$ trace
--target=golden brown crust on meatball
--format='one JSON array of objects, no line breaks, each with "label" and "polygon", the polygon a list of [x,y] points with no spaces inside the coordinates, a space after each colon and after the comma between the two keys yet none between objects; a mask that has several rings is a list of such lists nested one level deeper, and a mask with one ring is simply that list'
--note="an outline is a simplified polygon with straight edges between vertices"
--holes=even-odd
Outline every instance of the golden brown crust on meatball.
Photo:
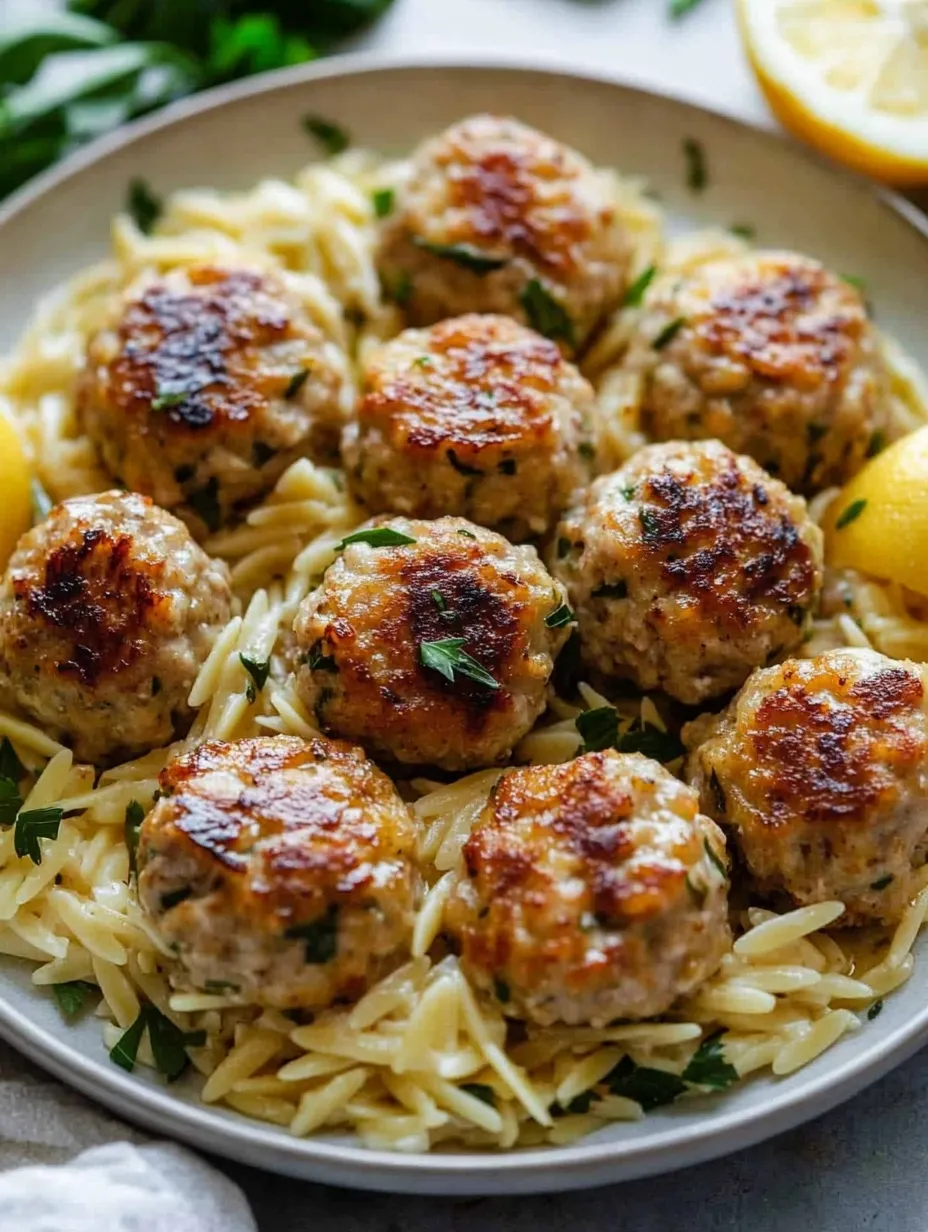
[{"label": "golden brown crust on meatball", "polygon": [[343,447],[354,494],[373,512],[398,512],[420,517],[463,516],[506,533],[514,541],[545,532],[567,502],[571,492],[590,477],[593,390],[562,354],[555,344],[506,317],[475,314],[443,321],[426,330],[408,330],[378,349],[365,363],[363,392],[355,421],[346,429]]},{"label": "golden brown crust on meatball", "polygon": [[[303,659],[297,682],[300,695],[327,732],[358,741],[372,752],[401,762],[434,764],[451,770],[493,764],[504,759],[544,708],[546,686],[567,629],[546,627],[545,620],[563,601],[564,591],[547,573],[532,547],[514,548],[499,536],[460,519],[445,518],[432,522],[379,518],[367,526],[391,528],[415,540],[397,547],[351,543],[327,571],[320,587],[303,602],[293,627]],[[491,678],[487,681],[452,667],[453,680],[423,662],[423,647],[449,643],[453,660],[461,652]]]},{"label": "golden brown crust on meatball", "polygon": [[166,744],[186,728],[192,715],[186,699],[217,634],[232,616],[229,577],[226,565],[207,556],[193,541],[184,525],[137,493],[111,492],[64,502],[21,539],[0,587],[0,679],[19,706],[73,746],[77,759],[99,763]]},{"label": "golden brown crust on meatball", "polygon": [[913,892],[912,868],[924,862],[928,818],[928,710],[925,699],[925,669],[912,663],[891,660],[870,651],[838,650],[805,660],[791,660],[753,676],[721,717],[697,721],[685,733],[692,748],[687,775],[701,793],[702,807],[731,831],[758,891],[786,896],[799,905],[834,898],[846,903],[848,923],[896,920]]},{"label": "golden brown crust on meatball", "polygon": [[822,586],[822,534],[809,517],[804,503],[749,459],[735,454],[717,441],[693,443],[675,442],[643,448],[616,473],[598,479],[558,526],[554,571],[566,584],[580,625],[585,657],[592,667],[609,675],[629,675],[644,689],[660,688],[690,704],[740,686],[751,671],[801,643],[804,625]]},{"label": "golden brown crust on meatball", "polygon": [[112,323],[92,337],[77,400],[83,421],[111,473],[131,488],[151,495],[162,505],[195,520],[196,529],[216,530],[238,504],[269,489],[289,463],[301,455],[335,459],[343,420],[344,360],[315,326],[284,278],[248,269],[193,265],[130,289]]},{"label": "golden brown crust on meatball", "polygon": [[614,197],[604,177],[575,151],[512,119],[488,115],[471,116],[422,145],[413,156],[411,179],[402,192],[398,209],[385,226],[377,260],[386,289],[403,302],[411,323],[424,324],[465,312],[496,312],[515,316],[529,324],[524,298],[529,283],[537,279],[568,316],[557,339],[569,347],[580,345],[594,326],[620,299],[624,286],[629,245]]},{"label": "golden brown crust on meatball", "polygon": [[177,985],[235,991],[252,1003],[317,1008],[341,999],[354,999],[399,960],[410,939],[420,879],[410,860],[416,834],[411,817],[389,780],[355,747],[339,742],[278,736],[236,742],[209,741],[170,764],[161,776],[162,797],[142,825],[139,848],[139,896],[144,907],[178,957]]},{"label": "golden brown crust on meatball", "polygon": [[710,262],[685,278],[668,275],[651,286],[625,363],[645,377],[641,425],[652,438],[718,438],[737,451],[748,454],[793,489],[809,494],[843,482],[861,466],[876,435],[887,429],[886,379],[876,336],[859,291],[815,261],[789,252],[762,252]]},{"label": "golden brown crust on meatball", "polygon": [[478,987],[495,993],[507,1013],[545,1024],[557,1021],[601,1025],[613,1019],[658,1015],[712,973],[730,943],[726,915],[727,880],[718,869],[724,862],[724,840],[712,822],[698,814],[696,795],[648,758],[609,751],[587,754],[567,764],[513,770],[502,776],[464,846],[462,868],[445,912],[445,927],[460,946],[463,969]]}]

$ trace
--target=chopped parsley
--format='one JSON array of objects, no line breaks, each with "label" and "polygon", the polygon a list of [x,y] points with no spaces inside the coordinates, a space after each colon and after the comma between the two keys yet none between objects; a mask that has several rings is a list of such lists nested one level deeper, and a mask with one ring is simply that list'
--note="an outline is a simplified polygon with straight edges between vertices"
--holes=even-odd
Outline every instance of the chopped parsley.
[{"label": "chopped parsley", "polygon": [[557,541],[556,548],[557,555],[559,559],[563,559],[570,551],[572,546],[570,538],[564,537],[559,537]]},{"label": "chopped parsley", "polygon": [[706,187],[708,180],[708,172],[704,148],[700,142],[691,137],[687,137],[683,140],[682,147],[686,164],[686,182],[689,189],[694,192],[702,192]]},{"label": "chopped parsley", "polygon": [[411,296],[413,287],[411,276],[407,271],[400,271],[392,282],[384,285],[384,292],[387,297],[402,308],[407,305]]},{"label": "chopped parsley", "polygon": [[677,1075],[658,1069],[636,1065],[629,1056],[624,1056],[605,1079],[612,1093],[638,1102],[645,1112],[672,1102],[686,1090],[686,1083]]},{"label": "chopped parsley", "polygon": [[575,628],[571,633],[555,662],[553,676],[553,681],[558,694],[565,697],[571,695],[575,692],[580,673],[581,657],[581,640],[578,632]]},{"label": "chopped parsley", "polygon": [[181,391],[158,392],[151,402],[151,410],[154,412],[159,412],[173,408],[183,404],[188,396],[188,391]]},{"label": "chopped parsley", "polygon": [[856,520],[864,510],[868,502],[863,498],[854,501],[843,511],[837,519],[835,525],[836,530],[842,529]]},{"label": "chopped parsley", "polygon": [[432,599],[442,618],[447,621],[453,621],[457,618],[457,614],[448,608],[447,602],[441,592],[437,589],[430,592]]},{"label": "chopped parsley", "polygon": [[724,863],[705,837],[703,843],[705,852],[713,866],[720,872],[723,877],[728,878],[728,871]]},{"label": "chopped parsley", "polygon": [[623,599],[628,596],[628,588],[626,580],[619,580],[613,583],[604,583],[591,592],[591,598],[614,598]]},{"label": "chopped parsley", "polygon": [[883,1006],[883,1000],[878,998],[869,1008],[867,1012],[867,1017],[869,1021],[873,1021],[882,1012]]},{"label": "chopped parsley", "polygon": [[593,460],[596,455],[596,450],[592,442],[586,441],[582,441],[578,447],[578,452],[581,457],[588,460]]},{"label": "chopped parsley", "polygon": [[676,336],[686,323],[686,319],[682,317],[677,317],[662,329],[655,338],[652,343],[652,349],[659,351],[666,347]]},{"label": "chopped parsley", "polygon": [[713,769],[710,774],[709,785],[715,807],[717,813],[724,814],[727,807],[727,801],[725,792],[718,777],[717,772]]},{"label": "chopped parsley", "polygon": [[335,551],[341,551],[351,544],[363,543],[375,548],[401,546],[415,543],[416,539],[401,532],[388,527],[374,527],[353,532],[344,538],[336,547]]},{"label": "chopped parsley", "polygon": [[299,392],[307,380],[310,374],[310,369],[305,367],[296,372],[289,380],[284,393],[285,399],[289,400],[295,397]]},{"label": "chopped parsley", "polygon": [[519,299],[531,327],[541,334],[553,340],[561,339],[569,345],[573,345],[575,341],[575,332],[573,323],[569,315],[563,307],[546,289],[539,279],[531,278],[520,294]]},{"label": "chopped parsley", "polygon": [[433,359],[428,355],[421,355],[413,361],[415,366],[424,369],[431,368],[433,365]]},{"label": "chopped parsley", "polygon": [[156,1067],[170,1082],[181,1076],[187,1065],[186,1047],[202,1047],[206,1042],[206,1031],[184,1032],[152,1005],[142,1005],[138,1016],[122,1035],[110,1052],[110,1059],[128,1072],[132,1072],[136,1063],[139,1046],[147,1029]]},{"label": "chopped parsley", "polygon": [[144,234],[149,234],[163,211],[163,204],[160,198],[155,195],[146,181],[142,178],[136,177],[130,181],[127,195],[126,208],[139,230]]},{"label": "chopped parsley", "polygon": [[496,1096],[493,1088],[488,1085],[480,1083],[465,1083],[460,1086],[460,1090],[488,1105],[495,1107],[496,1103]]},{"label": "chopped parsley", "polygon": [[285,936],[289,939],[301,939],[304,943],[306,963],[319,965],[327,963],[335,957],[338,949],[338,916],[339,912],[337,904],[330,904],[324,914],[309,922],[292,926],[286,930]]},{"label": "chopped parsley", "polygon": [[210,532],[215,533],[220,527],[222,518],[219,500],[219,479],[213,475],[204,487],[195,490],[188,495],[187,501],[193,511],[204,523]]},{"label": "chopped parsley", "polygon": [[596,752],[614,747],[618,738],[618,713],[613,706],[604,706],[585,711],[576,717],[575,726],[583,740],[582,753]]},{"label": "chopped parsley", "polygon": [[499,688],[498,682],[482,665],[461,649],[466,641],[461,637],[420,642],[419,655],[421,664],[436,671],[451,683],[455,683],[455,673],[491,689]]},{"label": "chopped parsley", "polygon": [[87,995],[99,992],[97,986],[87,981],[77,980],[52,985],[52,992],[61,1011],[66,1017],[72,1018],[78,1015],[84,1006]]},{"label": "chopped parsley", "polygon": [[508,263],[508,258],[491,256],[470,245],[434,243],[414,236],[413,243],[417,246],[440,258],[451,260],[460,266],[478,274],[488,273],[503,267]]},{"label": "chopped parsley", "polygon": [[333,156],[343,152],[350,146],[350,138],[346,131],[334,123],[324,118],[310,114],[303,117],[302,123],[304,130],[314,138],[325,151],[328,156]]},{"label": "chopped parsley", "polygon": [[57,839],[63,812],[61,808],[54,806],[48,806],[43,808],[19,812],[16,818],[14,829],[14,851],[19,858],[28,856],[36,866],[42,862],[42,851],[39,839]]},{"label": "chopped parsley", "polygon": [[876,891],[880,891],[888,887],[894,879],[894,874],[889,874],[877,880],[870,885],[870,889]]},{"label": "chopped parsley", "polygon": [[456,533],[464,537],[468,538],[472,540],[477,540],[477,536],[472,532],[468,530],[464,529],[458,529]]},{"label": "chopped parsley", "polygon": [[708,1037],[702,1042],[684,1070],[682,1077],[688,1083],[717,1090],[723,1090],[735,1083],[739,1076],[737,1070],[725,1058],[722,1040],[723,1031],[718,1031]]},{"label": "chopped parsley", "polygon": [[640,508],[638,514],[639,520],[645,539],[653,540],[660,537],[660,523],[656,515],[650,510],[646,508]]},{"label": "chopped parsley", "polygon": [[129,856],[129,864],[130,874],[137,873],[137,855],[140,831],[145,815],[145,811],[141,803],[137,800],[133,800],[126,806],[124,822],[124,837]]},{"label": "chopped parsley", "polygon": [[626,291],[623,302],[625,307],[636,307],[641,305],[645,293],[657,273],[656,265],[651,265],[644,270]]},{"label": "chopped parsley", "polygon": [[310,670],[334,671],[338,670],[336,661],[333,656],[326,655],[321,651],[322,642],[317,642],[310,649],[307,660]]},{"label": "chopped parsley", "polygon": [[145,1007],[143,1007],[134,1022],[129,1026],[110,1051],[109,1056],[112,1061],[128,1072],[132,1072],[136,1062],[138,1050],[147,1025],[147,1019]]},{"label": "chopped parsley", "polygon": [[502,1004],[507,1004],[511,998],[511,993],[507,982],[499,977],[494,977],[493,984],[493,989],[497,1000]]},{"label": "chopped parsley", "polygon": [[5,736],[0,744],[0,778],[10,781],[17,785],[21,779],[25,777],[26,771],[9,739]]},{"label": "chopped parsley", "polygon": [[19,790],[19,782],[25,776],[25,771],[10,741],[5,737],[0,745],[0,824],[12,825],[24,801]]},{"label": "chopped parsley", "polygon": [[735,235],[746,240],[753,240],[757,236],[757,231],[754,225],[747,223],[734,223],[729,226],[729,231]]},{"label": "chopped parsley", "polygon": [[461,461],[453,449],[448,449],[447,454],[447,459],[455,470],[459,473],[466,476],[479,476],[483,475],[483,471],[467,464]]},{"label": "chopped parsley", "polygon": [[887,442],[885,431],[879,430],[874,431],[869,441],[866,456],[869,458],[876,456],[885,449]]},{"label": "chopped parsley", "polygon": [[856,289],[863,294],[867,291],[867,281],[860,276],[843,272],[840,276],[843,281]]},{"label": "chopped parsley", "polygon": [[683,755],[684,747],[678,737],[651,724],[644,723],[640,725],[634,725],[620,737],[616,743],[616,748],[622,752],[637,752],[666,764]]},{"label": "chopped parsley", "polygon": [[574,619],[574,614],[566,604],[562,604],[557,607],[545,617],[544,622],[545,626],[549,628],[558,628],[563,627],[571,623]]},{"label": "chopped parsley", "polygon": [[249,702],[253,703],[256,699],[257,695],[264,687],[270,675],[270,658],[259,661],[240,653],[239,658],[243,667],[250,677],[249,685],[246,690],[246,695]]},{"label": "chopped parsley", "polygon": [[377,189],[372,193],[371,198],[375,215],[378,219],[382,219],[390,215],[394,207],[395,195],[393,188],[388,188]]},{"label": "chopped parsley", "polygon": [[668,9],[669,15],[672,20],[677,20],[685,15],[697,7],[701,0],[669,0],[669,5]]}]

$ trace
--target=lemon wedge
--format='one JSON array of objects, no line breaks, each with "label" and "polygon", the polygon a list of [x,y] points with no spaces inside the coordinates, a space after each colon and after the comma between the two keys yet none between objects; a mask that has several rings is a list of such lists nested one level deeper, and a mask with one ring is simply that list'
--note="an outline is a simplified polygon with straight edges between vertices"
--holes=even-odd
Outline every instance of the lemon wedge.
[{"label": "lemon wedge", "polygon": [[924,427],[894,443],[873,459],[848,483],[830,507],[826,525],[826,559],[831,565],[856,569],[875,577],[900,583],[921,594],[928,595],[928,427]]},{"label": "lemon wedge", "polygon": [[744,45],[759,83],[777,117],[790,132],[843,164],[886,183],[904,186],[928,183],[928,0],[738,0],[739,18]]},{"label": "lemon wedge", "polygon": [[17,431],[5,416],[0,412],[0,518],[0,570],[4,569],[20,536],[28,529],[31,523],[32,508],[30,472]]}]

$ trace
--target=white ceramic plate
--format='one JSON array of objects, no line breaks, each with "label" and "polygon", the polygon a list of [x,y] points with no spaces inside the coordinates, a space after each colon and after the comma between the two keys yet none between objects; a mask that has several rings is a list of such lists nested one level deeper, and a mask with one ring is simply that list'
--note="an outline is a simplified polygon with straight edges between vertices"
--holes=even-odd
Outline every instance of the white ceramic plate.
[{"label": "white ceramic plate", "polygon": [[[704,110],[600,80],[505,65],[401,64],[343,58],[214,92],[98,143],[25,189],[0,210],[0,352],[13,345],[37,297],[67,275],[105,253],[109,217],[121,206],[129,178],[142,173],[160,193],[184,185],[245,188],[266,175],[288,176],[314,154],[298,121],[307,111],[334,118],[360,143],[395,153],[471,111],[511,112],[582,149],[594,161],[648,176],[677,228],[750,222],[763,245],[785,245],[816,255],[838,270],[865,278],[880,321],[928,368],[928,224],[913,208],[823,167],[790,144]],[[928,966],[923,959],[909,983],[888,998],[881,1015],[789,1079],[755,1079],[725,1094],[656,1110],[640,1123],[613,1125],[571,1147],[489,1154],[457,1153],[408,1156],[368,1151],[346,1136],[305,1139],[198,1102],[192,1079],[167,1088],[154,1076],[125,1074],[108,1060],[97,1021],[66,1025],[48,994],[33,988],[26,963],[0,959],[0,1035],[61,1078],[141,1125],[234,1159],[318,1181],[375,1189],[469,1195],[542,1191],[601,1184],[678,1168],[744,1147],[826,1111],[900,1063],[924,1042],[928,1028]],[[706,149],[710,186],[697,198],[686,190],[681,141],[691,135]]]}]

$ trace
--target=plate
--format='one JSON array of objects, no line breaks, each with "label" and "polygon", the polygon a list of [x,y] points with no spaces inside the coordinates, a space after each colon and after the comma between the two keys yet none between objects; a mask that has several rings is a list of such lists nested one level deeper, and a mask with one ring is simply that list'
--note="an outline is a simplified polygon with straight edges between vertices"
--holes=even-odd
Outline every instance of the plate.
[{"label": "plate", "polygon": [[[782,139],[686,104],[587,76],[501,63],[477,65],[432,57],[427,64],[344,57],[207,93],[103,140],[31,183],[0,210],[0,351],[12,346],[37,297],[106,251],[108,219],[122,204],[129,179],[142,173],[159,193],[206,182],[219,188],[245,188],[264,176],[290,176],[314,154],[299,120],[307,112],[331,117],[351,132],[356,142],[396,154],[459,117],[481,109],[512,113],[581,149],[596,162],[645,175],[660,196],[673,230],[750,223],[763,246],[789,246],[815,255],[837,270],[865,278],[880,321],[928,368],[928,342],[919,323],[928,318],[928,223],[912,206],[829,169]],[[928,969],[921,970],[887,999],[883,1013],[791,1077],[754,1079],[728,1093],[655,1110],[639,1124],[614,1124],[573,1146],[490,1154],[440,1151],[424,1157],[369,1151],[344,1135],[298,1139],[286,1132],[198,1102],[193,1078],[166,1088],[155,1076],[127,1075],[108,1060],[95,1020],[67,1026],[49,996],[33,988],[26,964],[4,958],[0,963],[0,1035],[62,1079],[139,1125],[242,1162],[317,1181],[389,1191],[468,1195],[536,1192],[609,1183],[675,1169],[740,1149],[826,1111],[913,1054],[928,1033]],[[684,139],[699,140],[707,157],[708,185],[698,196],[686,189]]]}]

